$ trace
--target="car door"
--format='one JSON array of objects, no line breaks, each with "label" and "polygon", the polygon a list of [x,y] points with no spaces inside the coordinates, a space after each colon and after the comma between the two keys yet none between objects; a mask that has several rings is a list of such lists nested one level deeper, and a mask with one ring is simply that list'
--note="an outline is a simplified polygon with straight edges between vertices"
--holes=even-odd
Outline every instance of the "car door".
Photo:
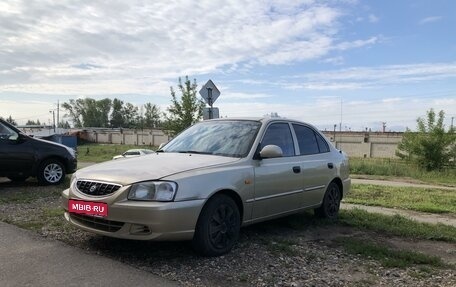
[{"label": "car door", "polygon": [[34,153],[32,145],[26,136],[20,135],[16,132],[0,122],[0,174],[7,175],[21,173],[30,173],[34,162]]},{"label": "car door", "polygon": [[255,178],[255,186],[253,210],[253,220],[271,216],[298,209],[300,205],[302,193],[302,180],[299,167],[300,165],[295,156],[295,147],[289,123],[283,122],[270,124],[266,130],[261,141],[260,148],[269,145],[277,145],[283,150],[283,157],[275,158],[265,158],[257,161],[256,166],[254,166]]},{"label": "car door", "polygon": [[299,155],[297,157],[301,163],[303,191],[301,201],[302,207],[308,207],[317,205],[321,203],[328,184],[332,178],[334,173],[334,166],[331,162],[330,154],[328,145],[318,132],[314,131],[311,127],[300,124],[292,124],[298,143],[298,149]]}]

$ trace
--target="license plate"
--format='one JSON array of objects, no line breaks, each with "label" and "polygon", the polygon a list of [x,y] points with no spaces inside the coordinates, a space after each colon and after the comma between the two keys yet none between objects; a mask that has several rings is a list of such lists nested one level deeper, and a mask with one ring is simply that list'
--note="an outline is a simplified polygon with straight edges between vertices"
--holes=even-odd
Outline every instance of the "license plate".
[{"label": "license plate", "polygon": [[68,208],[69,212],[81,214],[100,216],[106,217],[108,214],[108,206],[106,203],[100,202],[92,202],[76,200],[72,200],[70,199],[68,203],[69,204]]}]

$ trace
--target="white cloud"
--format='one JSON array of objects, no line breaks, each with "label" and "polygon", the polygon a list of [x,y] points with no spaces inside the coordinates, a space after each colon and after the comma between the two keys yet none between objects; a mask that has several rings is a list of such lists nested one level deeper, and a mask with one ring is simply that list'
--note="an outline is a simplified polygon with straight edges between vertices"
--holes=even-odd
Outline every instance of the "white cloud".
[{"label": "white cloud", "polygon": [[369,14],[368,17],[369,22],[372,23],[376,23],[380,20],[379,19],[376,15],[372,14]]},{"label": "white cloud", "polygon": [[338,50],[346,50],[356,48],[360,48],[360,47],[372,45],[378,43],[380,39],[379,37],[372,37],[366,40],[357,40],[349,42],[343,42],[336,45],[335,48]]},{"label": "white cloud", "polygon": [[[456,110],[456,98],[446,97],[438,99],[424,98],[419,98],[412,100],[412,97],[398,97],[383,99],[372,99],[367,96],[365,100],[346,100],[342,99],[342,129],[348,128],[352,130],[363,130],[367,127],[374,131],[381,130],[381,122],[387,121],[387,131],[391,127],[396,127],[396,131],[401,131],[408,127],[412,129],[416,129],[416,120],[418,116],[425,116],[426,111],[432,108],[438,111],[443,110],[447,111],[446,123],[451,120],[450,111]],[[305,121],[314,124],[322,129],[331,127],[335,124],[339,125],[341,117],[341,99],[336,97],[323,97],[310,100],[304,100],[291,103],[277,103],[251,102],[247,104],[242,102],[236,103],[219,103],[220,110],[223,116],[235,117],[240,116],[256,116],[260,117],[271,112],[276,112],[281,116]]]},{"label": "white cloud", "polygon": [[236,100],[243,99],[247,100],[260,99],[269,98],[273,97],[273,95],[262,93],[244,93],[238,92],[224,91],[224,95],[223,95],[226,100]]},{"label": "white cloud", "polygon": [[424,18],[419,21],[419,23],[420,25],[436,22],[441,20],[443,18],[440,16],[430,16],[425,18]]},{"label": "white cloud", "polygon": [[53,1],[48,0],[34,1],[19,0],[0,4],[0,15],[0,76],[0,91],[15,91],[43,93],[81,93],[89,95],[98,93],[113,92],[148,93],[163,89],[153,83],[162,83],[186,74],[194,76],[225,70],[232,73],[238,69],[247,69],[253,65],[288,64],[322,57],[335,49],[344,50],[375,44],[378,40],[374,38],[340,43],[337,36],[340,20],[344,16],[339,6],[330,1],[288,1],[278,0],[245,2],[240,0],[226,1],[219,0],[198,2],[187,0],[165,1],[114,1],[104,2],[92,1],[75,3],[69,0]]},{"label": "white cloud", "polygon": [[322,61],[322,62],[334,65],[340,65],[344,64],[344,58],[342,56],[339,56],[335,57],[327,58],[323,60]]},{"label": "white cloud", "polygon": [[[317,90],[354,89],[369,88],[411,83],[417,83],[429,81],[456,78],[456,63],[427,63],[425,64],[390,65],[375,67],[359,67],[299,75],[288,79],[283,83],[284,87],[291,87],[295,89],[313,89]],[[300,84],[303,82],[307,84]]]}]

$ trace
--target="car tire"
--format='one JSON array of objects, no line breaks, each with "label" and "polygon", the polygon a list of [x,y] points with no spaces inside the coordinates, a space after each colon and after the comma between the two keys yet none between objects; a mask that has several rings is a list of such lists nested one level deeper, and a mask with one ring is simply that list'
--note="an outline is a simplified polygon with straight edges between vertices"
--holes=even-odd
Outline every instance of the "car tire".
[{"label": "car tire", "polygon": [[340,207],[340,203],[342,198],[340,188],[335,182],[331,182],[327,188],[323,201],[321,206],[315,209],[314,210],[315,215],[321,218],[328,218],[326,219],[334,220],[338,218],[339,211]]},{"label": "car tire", "polygon": [[9,179],[13,182],[23,182],[29,177],[27,176],[9,176],[8,179]]},{"label": "car tire", "polygon": [[56,185],[62,183],[65,178],[65,169],[62,163],[59,161],[55,159],[50,159],[45,161],[39,166],[38,173],[37,177],[40,184],[45,185]]},{"label": "car tire", "polygon": [[240,213],[238,207],[232,198],[223,194],[212,196],[203,208],[198,220],[193,240],[193,246],[196,252],[204,256],[219,256],[228,253],[232,248],[238,239],[240,230]]}]

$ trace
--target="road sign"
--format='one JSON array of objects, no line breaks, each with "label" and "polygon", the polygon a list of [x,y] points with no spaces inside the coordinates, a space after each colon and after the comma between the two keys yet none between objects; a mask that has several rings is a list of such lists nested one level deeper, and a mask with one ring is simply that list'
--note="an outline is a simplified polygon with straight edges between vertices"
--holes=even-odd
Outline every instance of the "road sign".
[{"label": "road sign", "polygon": [[212,81],[213,80],[208,80],[208,82],[203,86],[199,92],[200,94],[203,98],[208,104],[210,107],[215,102],[220,95],[220,91],[218,89]]},{"label": "road sign", "polygon": [[204,108],[203,111],[203,119],[205,120],[210,119],[214,119],[219,118],[219,109],[216,107],[212,107],[214,108]]}]

